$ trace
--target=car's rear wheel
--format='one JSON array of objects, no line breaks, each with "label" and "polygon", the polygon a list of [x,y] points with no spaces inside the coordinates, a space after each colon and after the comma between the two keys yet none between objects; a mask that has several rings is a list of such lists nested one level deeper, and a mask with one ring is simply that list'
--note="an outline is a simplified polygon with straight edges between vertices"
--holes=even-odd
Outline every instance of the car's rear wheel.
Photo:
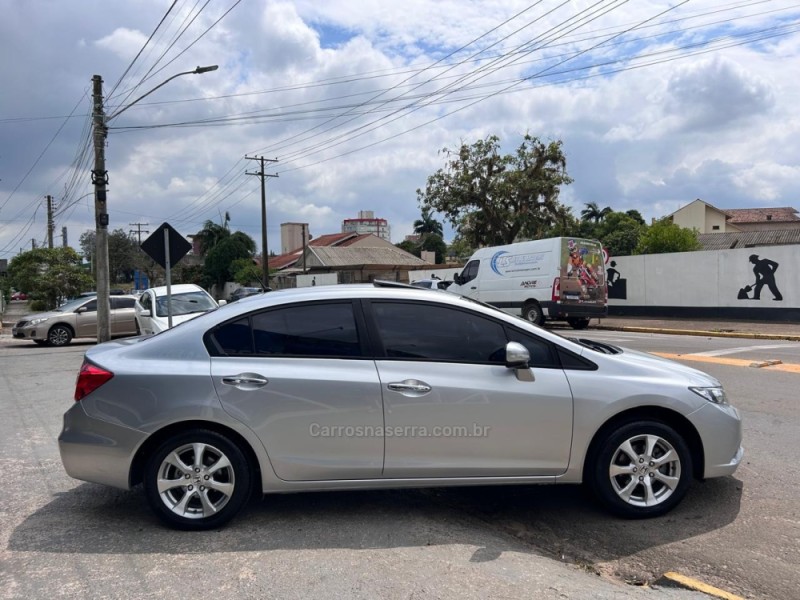
[{"label": "car's rear wheel", "polygon": [[645,518],[659,516],[669,511],[680,502],[688,490],[692,475],[691,453],[685,440],[673,429],[665,424],[653,421],[637,421],[623,425],[609,434],[599,445],[589,472],[588,482],[603,504],[614,513],[626,518]]},{"label": "car's rear wheel", "polygon": [[252,483],[251,472],[246,456],[236,444],[224,435],[208,430],[197,429],[181,433],[165,441],[150,457],[145,468],[144,485],[147,498],[156,515],[169,526],[185,530],[202,530],[220,527],[232,519],[243,507],[249,497]]},{"label": "car's rear wheel", "polygon": [[535,324],[540,326],[544,323],[545,319],[541,306],[537,302],[533,301],[524,305],[522,311],[522,317],[527,320]]},{"label": "car's rear wheel", "polygon": [[63,325],[57,325],[49,329],[47,341],[49,345],[58,347],[59,346],[64,346],[69,344],[73,336],[72,331],[67,327]]}]

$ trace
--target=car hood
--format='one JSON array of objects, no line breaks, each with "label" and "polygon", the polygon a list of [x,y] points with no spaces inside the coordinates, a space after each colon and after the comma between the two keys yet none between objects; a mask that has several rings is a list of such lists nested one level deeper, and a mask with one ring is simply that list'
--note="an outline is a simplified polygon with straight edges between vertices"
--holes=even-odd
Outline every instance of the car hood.
[{"label": "car hood", "polygon": [[[667,376],[671,379],[682,378],[689,386],[706,387],[714,387],[722,385],[717,379],[702,371],[662,357],[622,347],[623,353],[614,355],[604,356],[605,359],[616,362],[622,367],[634,368],[652,375]],[[587,358],[591,358],[592,352],[587,352]]]},{"label": "car hood", "polygon": [[46,311],[48,312],[36,313],[26,315],[18,320],[30,321],[35,319],[50,318],[55,318],[63,316],[71,313],[67,313],[59,311]]},{"label": "car hood", "polygon": [[[203,312],[198,312],[172,316],[172,323],[173,327],[179,324],[195,318],[203,314],[208,311],[201,311]],[[158,331],[162,331],[168,329],[168,317],[153,317],[153,323],[158,326]]]}]

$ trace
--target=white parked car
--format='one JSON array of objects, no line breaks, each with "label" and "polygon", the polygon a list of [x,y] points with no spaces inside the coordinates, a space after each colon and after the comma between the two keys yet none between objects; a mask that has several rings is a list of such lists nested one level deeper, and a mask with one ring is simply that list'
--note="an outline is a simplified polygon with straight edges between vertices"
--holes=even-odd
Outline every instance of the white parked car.
[{"label": "white parked car", "polygon": [[[224,299],[219,304],[202,288],[194,284],[180,284],[171,286],[171,309],[173,326],[196,317],[225,303]],[[167,290],[166,285],[145,290],[136,300],[136,319],[139,330],[142,334],[153,334],[169,329],[168,318]]]}]

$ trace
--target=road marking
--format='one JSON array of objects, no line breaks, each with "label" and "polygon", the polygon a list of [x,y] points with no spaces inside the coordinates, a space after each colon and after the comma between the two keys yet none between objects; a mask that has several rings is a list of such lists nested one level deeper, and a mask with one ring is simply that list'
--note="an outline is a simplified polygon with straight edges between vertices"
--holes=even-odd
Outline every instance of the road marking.
[{"label": "road marking", "polygon": [[668,572],[663,575],[663,579],[667,580],[682,587],[701,592],[711,596],[725,600],[745,600],[744,598],[721,589],[715,587],[693,578],[682,575],[676,572]]},{"label": "road marking", "polygon": [[680,354],[657,352],[650,353],[670,360],[703,362],[733,366],[746,367],[756,366],[766,371],[778,371],[796,373],[800,373],[800,364],[787,363],[777,364],[764,364],[772,361],[755,362],[752,360],[740,359],[694,354]]},{"label": "road marking", "polygon": [[720,356],[756,350],[764,350],[771,349],[786,348],[787,344],[776,345],[758,345],[717,350],[693,353],[693,355],[706,356]]}]

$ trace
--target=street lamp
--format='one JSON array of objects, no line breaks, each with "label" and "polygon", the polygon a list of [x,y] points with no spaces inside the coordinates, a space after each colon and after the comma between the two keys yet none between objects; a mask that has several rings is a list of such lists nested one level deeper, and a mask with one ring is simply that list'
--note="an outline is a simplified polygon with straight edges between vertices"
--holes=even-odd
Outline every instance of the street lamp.
[{"label": "street lamp", "polygon": [[93,136],[95,156],[94,168],[92,172],[92,182],[95,188],[96,250],[95,254],[96,266],[97,308],[97,343],[108,341],[110,337],[110,307],[109,303],[110,287],[110,279],[108,255],[108,230],[109,219],[106,202],[106,187],[108,183],[108,176],[105,166],[105,140],[107,136],[107,124],[129,108],[177,77],[190,74],[200,74],[217,70],[219,65],[198,67],[194,70],[178,73],[170,77],[149,91],[107,117],[104,112],[102,85],[103,81],[100,75],[93,75]]}]

